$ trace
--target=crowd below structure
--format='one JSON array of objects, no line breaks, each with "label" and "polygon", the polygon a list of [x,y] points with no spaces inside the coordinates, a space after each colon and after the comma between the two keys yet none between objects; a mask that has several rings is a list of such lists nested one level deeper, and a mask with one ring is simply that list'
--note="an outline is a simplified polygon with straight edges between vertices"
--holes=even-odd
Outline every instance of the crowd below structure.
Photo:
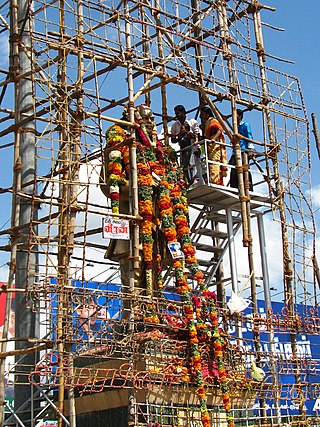
[{"label": "crowd below structure", "polygon": [[8,71],[1,70],[0,118],[1,156],[12,159],[12,172],[3,174],[0,193],[3,209],[0,234],[7,240],[0,248],[8,276],[2,279],[0,302],[1,343],[0,378],[1,426],[107,426],[161,427],[320,426],[320,324],[318,308],[320,277],[315,250],[315,224],[311,200],[309,131],[307,116],[298,79],[270,67],[283,61],[270,55],[265,48],[261,30],[276,31],[261,20],[261,13],[267,18],[274,9],[255,0],[145,0],[69,0],[38,1],[14,0],[0,2],[0,29],[10,40]]}]

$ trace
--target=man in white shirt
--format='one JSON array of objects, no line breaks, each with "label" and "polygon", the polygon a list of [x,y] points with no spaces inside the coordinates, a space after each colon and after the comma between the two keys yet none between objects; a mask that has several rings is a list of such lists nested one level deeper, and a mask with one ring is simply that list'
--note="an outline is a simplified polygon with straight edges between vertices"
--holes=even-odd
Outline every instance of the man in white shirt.
[{"label": "man in white shirt", "polygon": [[199,123],[194,119],[187,119],[185,107],[182,105],[176,105],[174,108],[175,116],[177,120],[172,124],[171,131],[171,142],[179,144],[181,152],[180,153],[180,164],[184,171],[185,177],[188,184],[195,184],[202,179],[200,156],[200,149],[197,145],[200,132]]}]

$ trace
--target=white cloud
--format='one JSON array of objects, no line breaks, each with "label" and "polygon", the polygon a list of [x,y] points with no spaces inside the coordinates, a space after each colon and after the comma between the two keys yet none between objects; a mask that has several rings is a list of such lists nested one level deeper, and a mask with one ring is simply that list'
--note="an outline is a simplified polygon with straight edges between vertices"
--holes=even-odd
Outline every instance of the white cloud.
[{"label": "white cloud", "polygon": [[320,184],[319,184],[315,186],[309,191],[307,193],[309,196],[311,193],[312,203],[314,208],[320,208]]}]

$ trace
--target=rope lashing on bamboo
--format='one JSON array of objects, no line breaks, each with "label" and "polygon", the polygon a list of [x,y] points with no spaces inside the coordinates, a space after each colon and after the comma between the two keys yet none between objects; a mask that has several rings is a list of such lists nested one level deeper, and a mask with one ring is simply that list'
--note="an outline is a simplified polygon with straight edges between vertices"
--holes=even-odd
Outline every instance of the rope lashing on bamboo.
[{"label": "rope lashing on bamboo", "polygon": [[251,244],[253,240],[252,237],[246,237],[248,238],[243,238],[242,241],[244,245],[247,244]]},{"label": "rope lashing on bamboo", "polygon": [[239,197],[239,200],[242,202],[246,202],[250,201],[251,198],[248,196],[241,196],[243,197]]},{"label": "rope lashing on bamboo", "polygon": [[247,163],[245,164],[240,165],[242,166],[237,166],[236,164],[235,169],[238,171],[236,172],[241,172],[241,173],[249,171],[249,164]]}]

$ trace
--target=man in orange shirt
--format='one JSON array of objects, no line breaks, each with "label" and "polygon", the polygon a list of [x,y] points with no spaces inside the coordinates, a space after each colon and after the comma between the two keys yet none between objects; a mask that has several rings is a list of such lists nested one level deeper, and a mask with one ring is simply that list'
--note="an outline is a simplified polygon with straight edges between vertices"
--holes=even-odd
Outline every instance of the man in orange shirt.
[{"label": "man in orange shirt", "polygon": [[227,162],[226,155],[225,140],[222,125],[213,116],[212,110],[208,106],[200,107],[200,117],[204,127],[203,137],[207,140],[211,140],[207,144],[207,149],[209,164],[209,183],[221,185],[224,185],[223,179],[227,174]]}]

